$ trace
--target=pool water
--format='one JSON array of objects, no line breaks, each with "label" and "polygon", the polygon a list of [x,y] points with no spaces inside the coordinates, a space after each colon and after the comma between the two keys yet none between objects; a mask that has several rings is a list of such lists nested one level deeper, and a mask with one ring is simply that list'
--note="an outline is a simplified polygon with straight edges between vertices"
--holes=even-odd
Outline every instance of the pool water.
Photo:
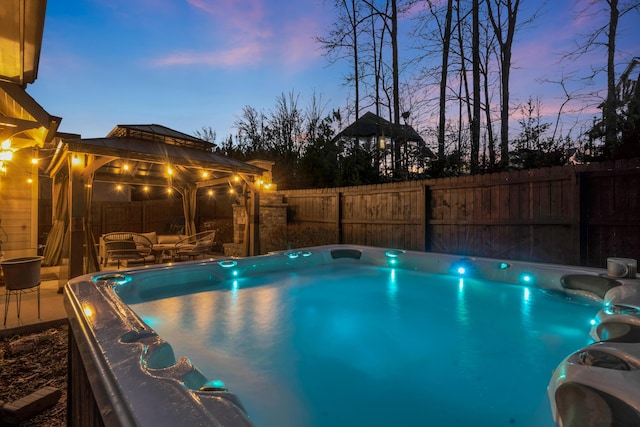
[{"label": "pool water", "polygon": [[198,283],[180,288],[181,295],[145,295],[146,301],[128,305],[172,347],[177,357],[186,355],[207,378],[222,380],[228,389],[239,397],[256,426],[387,426],[391,425],[452,426],[554,426],[546,391],[553,370],[566,355],[590,343],[589,326],[599,307],[593,302],[541,289],[384,267],[335,264],[309,268],[302,274],[291,272],[266,274],[209,285]]}]

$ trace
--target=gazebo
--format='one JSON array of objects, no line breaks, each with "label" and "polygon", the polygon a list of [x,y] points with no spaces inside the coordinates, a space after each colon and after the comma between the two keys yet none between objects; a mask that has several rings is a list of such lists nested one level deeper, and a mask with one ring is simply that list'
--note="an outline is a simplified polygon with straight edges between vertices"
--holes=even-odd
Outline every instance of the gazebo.
[{"label": "gazebo", "polygon": [[[386,143],[386,139],[396,140],[402,142],[418,142],[424,144],[423,138],[410,125],[402,124],[397,125],[371,112],[366,113],[344,129],[335,136],[334,140],[342,138],[370,138],[375,137],[381,145]],[[435,157],[432,152],[430,157]]]},{"label": "gazebo", "polygon": [[44,254],[44,264],[54,265],[59,262],[64,247],[69,247],[68,278],[98,270],[98,264],[95,241],[91,231],[91,205],[94,182],[105,182],[154,187],[158,186],[177,191],[182,196],[185,222],[185,234],[191,235],[196,231],[194,222],[197,190],[204,187],[225,186],[234,179],[242,179],[249,188],[249,224],[248,255],[256,254],[257,243],[256,218],[251,212],[257,209],[259,200],[258,189],[254,182],[266,171],[261,168],[214,153],[215,146],[208,142],[157,124],[144,125],[117,125],[105,138],[73,139],[60,139],[46,172],[53,179],[53,225],[48,237]]}]

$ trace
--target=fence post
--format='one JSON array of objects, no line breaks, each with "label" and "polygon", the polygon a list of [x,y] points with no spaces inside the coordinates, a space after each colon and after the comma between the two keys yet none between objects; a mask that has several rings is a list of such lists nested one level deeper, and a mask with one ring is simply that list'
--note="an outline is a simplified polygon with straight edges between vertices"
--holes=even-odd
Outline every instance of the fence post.
[{"label": "fence post", "polygon": [[422,189],[424,205],[424,209],[422,217],[423,237],[424,241],[422,250],[426,252],[431,252],[431,246],[430,227],[429,225],[432,214],[431,203],[431,190],[429,185],[425,184],[422,185]]},{"label": "fence post", "polygon": [[571,178],[572,195],[571,216],[571,230],[572,246],[575,252],[571,256],[571,263],[578,265],[586,265],[586,253],[587,237],[583,226],[582,217],[587,213],[583,211],[582,194],[584,190],[581,178],[581,174],[577,169],[573,168]]},{"label": "fence post", "polygon": [[336,240],[339,244],[343,244],[342,223],[342,192],[338,191],[336,194],[336,216],[335,218],[337,238]]}]

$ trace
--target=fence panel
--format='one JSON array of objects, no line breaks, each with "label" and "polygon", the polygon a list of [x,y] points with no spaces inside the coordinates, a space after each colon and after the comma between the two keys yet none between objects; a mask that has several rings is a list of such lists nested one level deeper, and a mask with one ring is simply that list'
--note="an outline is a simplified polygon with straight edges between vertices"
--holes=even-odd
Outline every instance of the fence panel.
[{"label": "fence panel", "polygon": [[344,243],[392,247],[401,247],[407,249],[424,250],[424,210],[425,204],[424,189],[421,183],[412,182],[408,183],[333,189],[326,189],[319,191],[306,190],[282,191],[289,208],[289,220],[299,226],[322,227],[335,236],[334,243]]},{"label": "fence panel", "polygon": [[640,161],[636,160],[601,164],[599,170],[584,172],[580,178],[582,189],[582,228],[583,252],[581,262],[586,265],[605,266],[607,257],[620,257],[640,259]]},{"label": "fence panel", "polygon": [[334,189],[281,191],[287,201],[294,222],[311,226],[326,225],[337,237],[337,242],[498,258],[604,267],[608,256],[640,258],[640,159],[610,163],[546,168],[472,176]]},{"label": "fence panel", "polygon": [[103,233],[107,233],[117,231],[143,232],[142,215],[142,204],[139,202],[111,202],[102,204],[102,226],[101,228]]},{"label": "fence panel", "polygon": [[506,172],[461,179],[447,179],[426,181],[430,194],[432,216],[428,218],[429,232],[429,247],[434,251],[466,255],[505,258],[545,262],[576,262],[579,258],[579,247],[571,247],[572,235],[579,226],[571,217],[572,211],[564,206],[570,206],[575,190],[572,184],[572,170],[563,168],[548,168],[539,170]]}]

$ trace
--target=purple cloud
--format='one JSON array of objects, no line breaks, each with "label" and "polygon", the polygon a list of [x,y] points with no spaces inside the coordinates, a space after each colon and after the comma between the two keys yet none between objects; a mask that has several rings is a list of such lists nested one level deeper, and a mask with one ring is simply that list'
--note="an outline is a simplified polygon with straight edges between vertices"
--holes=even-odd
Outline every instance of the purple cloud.
[{"label": "purple cloud", "polygon": [[151,62],[158,66],[171,66],[200,64],[215,67],[227,67],[252,66],[267,63],[284,65],[291,68],[303,67],[319,55],[314,39],[319,32],[317,16],[312,19],[308,17],[309,11],[305,9],[298,10],[290,5],[283,5],[273,2],[267,8],[263,0],[251,0],[240,2],[232,0],[188,0],[188,4],[198,13],[206,25],[198,30],[203,40],[198,40],[197,45],[204,46],[196,49],[191,47],[182,51],[174,52]]}]

